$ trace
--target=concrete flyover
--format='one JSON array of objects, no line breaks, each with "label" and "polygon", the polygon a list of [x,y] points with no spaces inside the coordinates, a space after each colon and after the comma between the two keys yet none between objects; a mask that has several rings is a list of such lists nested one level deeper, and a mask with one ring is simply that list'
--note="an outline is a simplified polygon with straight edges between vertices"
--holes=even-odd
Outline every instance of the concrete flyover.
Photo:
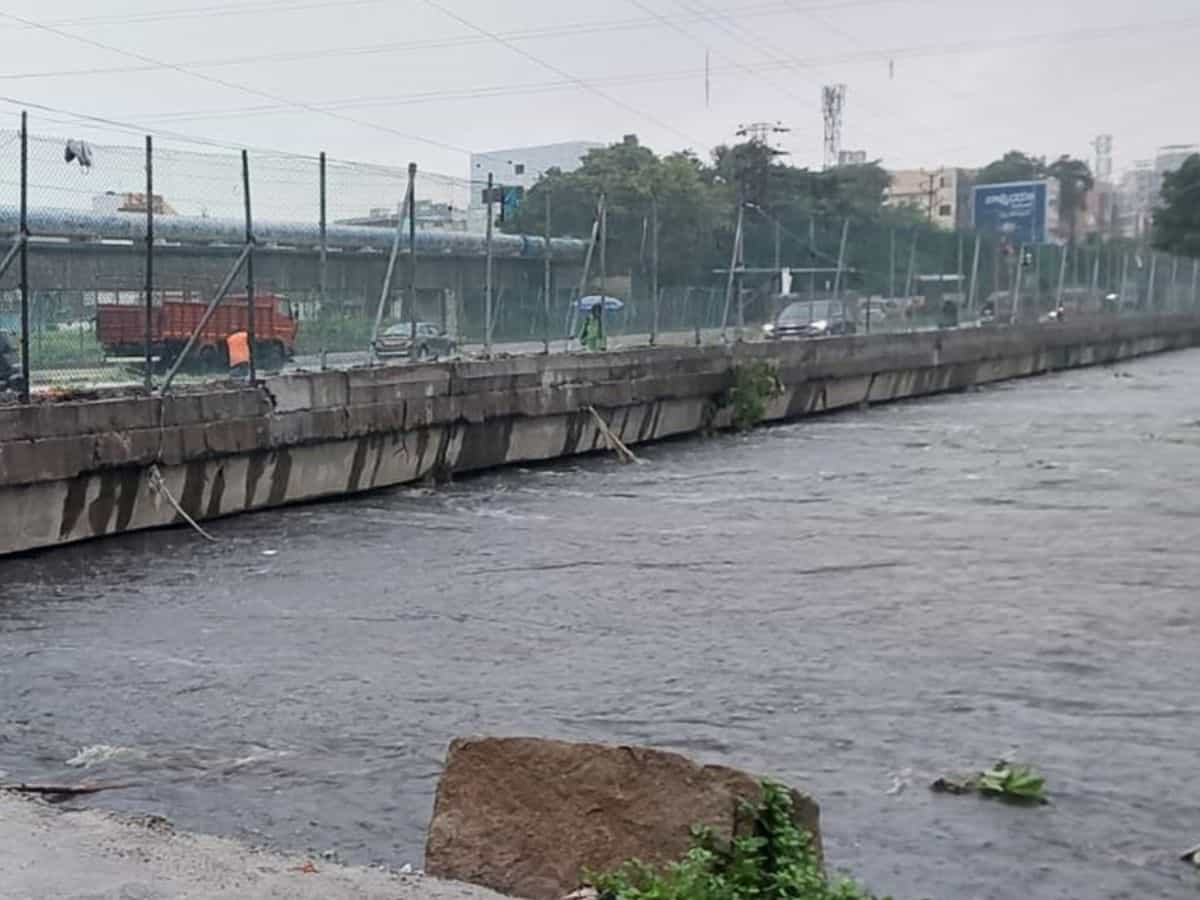
[{"label": "concrete flyover", "polygon": [[257,387],[209,387],[162,397],[134,396],[0,408],[0,553],[11,553],[182,521],[172,501],[197,520],[526,461],[545,460],[603,448],[606,442],[589,408],[594,407],[626,444],[730,426],[733,413],[725,398],[740,366],[762,361],[775,367],[784,390],[769,403],[766,420],[782,420],[842,408],[933,394],[1008,379],[1193,346],[1200,342],[1200,315],[1099,319],[1058,324],[707,347],[661,347],[599,354],[537,355],[425,365],[292,374],[270,378]]}]

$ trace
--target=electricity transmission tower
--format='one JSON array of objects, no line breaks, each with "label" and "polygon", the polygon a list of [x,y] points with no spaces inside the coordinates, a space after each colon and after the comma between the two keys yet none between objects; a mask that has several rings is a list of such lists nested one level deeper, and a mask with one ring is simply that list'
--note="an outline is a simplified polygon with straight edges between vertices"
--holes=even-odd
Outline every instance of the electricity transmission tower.
[{"label": "electricity transmission tower", "polygon": [[838,164],[841,147],[841,136],[846,94],[846,84],[835,84],[822,87],[822,109],[824,124],[824,166],[827,170]]}]

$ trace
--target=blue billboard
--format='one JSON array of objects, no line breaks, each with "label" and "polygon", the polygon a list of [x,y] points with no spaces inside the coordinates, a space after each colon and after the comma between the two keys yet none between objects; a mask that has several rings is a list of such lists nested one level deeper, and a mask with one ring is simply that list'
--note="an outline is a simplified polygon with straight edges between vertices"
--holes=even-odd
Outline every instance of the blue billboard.
[{"label": "blue billboard", "polygon": [[973,212],[975,228],[980,231],[995,233],[1007,237],[1012,243],[1039,244],[1047,242],[1050,214],[1050,189],[1047,181],[1026,181],[975,186],[974,193]]}]

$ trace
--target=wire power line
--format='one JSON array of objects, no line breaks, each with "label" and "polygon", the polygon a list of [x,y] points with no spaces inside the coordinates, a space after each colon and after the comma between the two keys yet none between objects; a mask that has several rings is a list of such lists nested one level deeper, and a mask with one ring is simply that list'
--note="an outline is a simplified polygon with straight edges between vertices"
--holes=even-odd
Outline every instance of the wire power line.
[{"label": "wire power line", "polygon": [[[707,51],[710,49],[708,43],[696,37],[676,22],[657,12],[640,0],[628,0],[631,4],[652,16],[658,21],[666,25],[703,48]],[[755,70],[730,57],[718,52],[719,57],[727,60],[737,69],[754,77],[760,77],[791,99],[799,101],[802,99],[786,86],[777,83],[760,71]],[[713,21],[711,14],[701,17],[696,17],[697,21],[702,20]]]},{"label": "wire power line", "polygon": [[483,27],[460,15],[436,0],[424,0],[425,3],[462,25],[487,37],[529,61],[562,77],[575,82],[582,88],[616,106],[677,135],[695,145],[709,149],[706,144],[674,126],[607,93],[589,82],[522,48],[515,42]]},{"label": "wire power line", "polygon": [[167,63],[134,51],[130,51],[46,25],[6,12],[0,12],[0,16],[8,18],[61,37],[167,69],[213,84],[333,118],[337,120],[383,132],[408,140],[471,156],[473,151],[447,142],[398,130],[382,124],[359,119],[322,108],[310,103],[296,101],[271,93],[191,70],[177,64]]}]

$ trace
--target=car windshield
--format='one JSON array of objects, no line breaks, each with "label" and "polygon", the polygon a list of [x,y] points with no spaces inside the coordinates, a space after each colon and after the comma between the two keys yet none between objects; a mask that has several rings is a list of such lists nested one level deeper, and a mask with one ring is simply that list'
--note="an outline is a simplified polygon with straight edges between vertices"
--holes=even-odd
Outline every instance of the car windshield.
[{"label": "car windshield", "polygon": [[[403,322],[391,325],[384,332],[384,336],[389,337],[399,337],[406,338],[411,336],[412,332],[412,322]],[[431,323],[418,322],[416,334],[421,337],[437,336],[440,332],[439,327]]]},{"label": "car windshield", "polygon": [[840,305],[827,300],[817,300],[812,302],[806,301],[794,302],[785,307],[778,317],[778,321],[793,323],[797,322],[806,323],[813,321],[826,320],[836,317],[830,314]]}]

